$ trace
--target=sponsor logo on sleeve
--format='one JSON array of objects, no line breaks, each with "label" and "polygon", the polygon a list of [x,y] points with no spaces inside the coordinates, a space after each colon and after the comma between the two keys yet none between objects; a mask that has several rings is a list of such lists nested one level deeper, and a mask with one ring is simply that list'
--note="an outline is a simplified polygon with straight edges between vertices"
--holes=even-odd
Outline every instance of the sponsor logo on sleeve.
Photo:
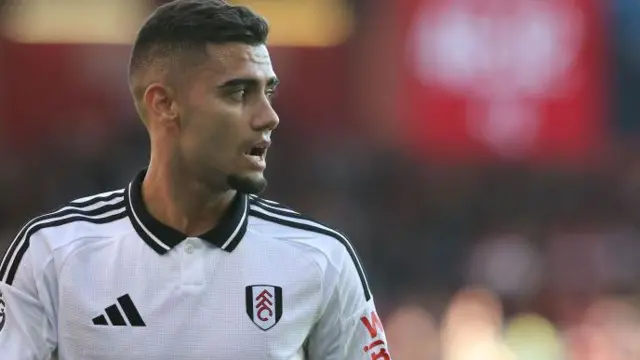
[{"label": "sponsor logo on sleeve", "polygon": [[384,330],[381,322],[376,312],[372,311],[370,315],[359,318],[366,329],[372,341],[372,342],[363,348],[364,352],[369,355],[372,360],[392,360],[387,350],[387,346],[383,336],[384,334]]}]

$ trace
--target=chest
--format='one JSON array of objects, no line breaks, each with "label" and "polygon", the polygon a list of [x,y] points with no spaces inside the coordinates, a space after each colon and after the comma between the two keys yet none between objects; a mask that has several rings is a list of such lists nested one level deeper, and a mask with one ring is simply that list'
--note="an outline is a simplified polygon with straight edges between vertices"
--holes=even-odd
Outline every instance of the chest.
[{"label": "chest", "polygon": [[70,260],[60,275],[58,325],[61,359],[264,359],[302,359],[304,343],[316,320],[320,305],[321,289],[317,273],[310,271],[309,264],[291,259],[285,261],[257,256],[229,257],[227,253],[211,251],[198,251],[202,244],[187,244],[179,247],[172,256],[158,257],[142,254],[100,259],[93,257]]}]

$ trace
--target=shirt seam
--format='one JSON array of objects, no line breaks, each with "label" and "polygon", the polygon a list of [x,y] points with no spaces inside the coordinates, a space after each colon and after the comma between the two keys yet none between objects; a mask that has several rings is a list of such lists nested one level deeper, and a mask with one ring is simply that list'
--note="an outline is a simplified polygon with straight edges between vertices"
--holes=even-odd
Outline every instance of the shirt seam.
[{"label": "shirt seam", "polygon": [[[39,285],[46,288],[44,285],[44,280],[43,280],[45,269],[50,265],[53,260],[53,255],[50,253],[45,260],[44,264],[41,268],[37,268],[33,265],[31,270],[35,288],[37,299],[36,299],[40,304],[45,312],[45,315],[42,319],[42,323],[40,329],[42,329],[40,333],[42,339],[44,340],[41,345],[35,344],[35,347],[37,354],[42,354],[47,352],[47,340],[46,331],[49,314],[46,314],[46,307],[42,302],[42,298],[39,291],[38,292]],[[31,248],[32,251],[28,251],[26,256],[29,256],[29,261],[34,264],[33,260],[33,248]],[[52,329],[57,335],[57,318],[57,314],[52,314],[56,319],[56,324],[51,324],[56,327],[56,329]],[[37,271],[40,271],[41,276],[37,276]],[[57,336],[56,334],[56,344],[57,342]]]},{"label": "shirt seam", "polygon": [[[320,293],[324,295],[325,283],[325,275],[317,261],[310,256],[302,252],[302,254],[305,258],[311,262],[316,269],[320,280]],[[295,245],[299,245],[303,247],[310,248],[321,253],[323,257],[327,258],[327,263],[336,270],[338,270],[332,262],[330,258],[322,251],[316,247],[309,244],[291,239],[278,239]],[[317,322],[322,316],[326,310],[326,309],[335,289],[334,285],[334,289],[328,297],[328,301],[322,301],[321,305],[321,309],[319,309],[315,315],[315,321]]]},{"label": "shirt seam", "polygon": [[[53,253],[60,250],[66,246],[82,240],[92,239],[99,240],[109,240],[114,238],[117,236],[111,236],[107,237],[101,236],[82,236],[68,243],[64,246],[57,247],[55,250],[52,250],[52,254],[49,256],[53,257]],[[68,262],[72,256],[84,248],[84,245],[69,252],[61,262],[58,275],[60,275]],[[57,277],[59,281],[59,277]]]}]

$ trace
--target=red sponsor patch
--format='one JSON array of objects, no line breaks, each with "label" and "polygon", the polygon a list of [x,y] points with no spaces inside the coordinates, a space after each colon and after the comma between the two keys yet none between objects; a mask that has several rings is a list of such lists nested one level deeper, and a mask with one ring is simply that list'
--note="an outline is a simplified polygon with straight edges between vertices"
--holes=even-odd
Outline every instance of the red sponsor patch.
[{"label": "red sponsor patch", "polygon": [[369,317],[365,316],[359,318],[373,341],[369,344],[363,347],[364,352],[368,354],[372,360],[389,360],[391,359],[386,347],[387,347],[385,340],[379,336],[384,334],[383,326],[376,312],[372,311]]}]

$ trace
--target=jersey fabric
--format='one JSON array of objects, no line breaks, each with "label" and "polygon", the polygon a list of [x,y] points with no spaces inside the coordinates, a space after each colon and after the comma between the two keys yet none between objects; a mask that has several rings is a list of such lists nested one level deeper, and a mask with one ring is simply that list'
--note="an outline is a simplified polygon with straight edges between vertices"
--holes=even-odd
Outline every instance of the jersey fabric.
[{"label": "jersey fabric", "polygon": [[389,359],[384,335],[362,267],[352,247],[344,236],[280,204],[251,195],[238,194],[217,227],[198,237],[188,237],[154,219],[145,208],[141,194],[142,170],[126,188],[73,201],[56,211],[36,218],[26,224],[11,244],[0,265],[0,359],[5,360],[48,360],[57,349],[60,360],[235,359],[251,360],[284,359],[341,360],[364,359]]}]

